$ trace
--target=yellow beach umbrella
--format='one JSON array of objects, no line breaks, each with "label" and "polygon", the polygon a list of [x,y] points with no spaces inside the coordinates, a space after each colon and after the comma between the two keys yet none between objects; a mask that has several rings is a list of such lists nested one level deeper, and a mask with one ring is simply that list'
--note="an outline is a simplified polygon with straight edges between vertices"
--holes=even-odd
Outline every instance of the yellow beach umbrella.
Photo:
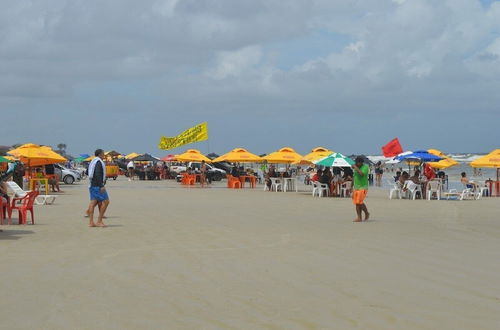
[{"label": "yellow beach umbrella", "polygon": [[470,163],[470,166],[477,168],[500,168],[500,149],[496,149],[489,153],[489,154],[479,158],[475,160]]},{"label": "yellow beach umbrella", "polygon": [[446,169],[453,166],[458,165],[459,163],[445,154],[439,150],[435,149],[428,149],[427,151],[431,154],[444,158],[441,161],[435,162],[431,162],[427,163],[433,168],[438,169]]},{"label": "yellow beach umbrella", "polygon": [[279,150],[268,155],[262,158],[265,160],[269,162],[270,163],[278,163],[289,164],[297,162],[301,160],[302,158],[303,157],[299,154],[295,152],[295,150],[289,147],[284,147]]},{"label": "yellow beach umbrella", "polygon": [[294,163],[295,164],[300,165],[304,165],[311,164],[315,161],[328,156],[333,153],[335,152],[333,151],[323,147],[317,147],[312,149],[310,153],[306,155],[300,160],[299,161]]},{"label": "yellow beach umbrella", "polygon": [[140,156],[143,154],[139,154],[134,152],[132,153],[131,153],[125,156],[126,159],[132,159],[136,157]]},{"label": "yellow beach umbrella", "polygon": [[190,149],[185,152],[184,153],[177,156],[176,157],[178,161],[185,162],[189,162],[191,161],[196,162],[200,162],[204,160],[206,162],[212,162],[209,158],[203,155],[199,150],[194,149]]},{"label": "yellow beach umbrella", "polygon": [[58,163],[66,162],[67,159],[55,152],[49,147],[36,145],[32,144],[27,144],[20,147],[10,151],[8,153],[13,156],[21,160],[21,161],[29,166],[39,166]]},{"label": "yellow beach umbrella", "polygon": [[224,161],[229,162],[236,162],[240,163],[245,162],[258,162],[262,161],[262,158],[256,155],[249,152],[245,149],[241,148],[236,148],[229,152],[224,155],[223,155],[212,160],[214,162],[220,162]]}]

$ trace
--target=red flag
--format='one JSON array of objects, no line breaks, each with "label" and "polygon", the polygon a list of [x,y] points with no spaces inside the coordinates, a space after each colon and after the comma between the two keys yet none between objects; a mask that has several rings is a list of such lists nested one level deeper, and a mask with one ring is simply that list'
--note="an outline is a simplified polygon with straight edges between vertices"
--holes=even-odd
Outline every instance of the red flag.
[{"label": "red flag", "polygon": [[393,157],[403,152],[403,150],[397,137],[388,143],[384,146],[383,145],[382,150],[384,157]]}]

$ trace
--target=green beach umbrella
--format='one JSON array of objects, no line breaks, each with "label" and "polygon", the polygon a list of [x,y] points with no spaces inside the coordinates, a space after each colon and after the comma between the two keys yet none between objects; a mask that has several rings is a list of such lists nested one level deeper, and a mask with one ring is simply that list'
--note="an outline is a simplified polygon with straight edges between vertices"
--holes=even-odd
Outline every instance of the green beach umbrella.
[{"label": "green beach umbrella", "polygon": [[326,157],[320,159],[316,161],[314,161],[314,164],[329,167],[351,167],[355,162],[350,158],[343,155],[339,153],[332,153],[332,154]]},{"label": "green beach umbrella", "polygon": [[1,156],[0,157],[0,163],[9,162],[11,162],[9,160]]}]

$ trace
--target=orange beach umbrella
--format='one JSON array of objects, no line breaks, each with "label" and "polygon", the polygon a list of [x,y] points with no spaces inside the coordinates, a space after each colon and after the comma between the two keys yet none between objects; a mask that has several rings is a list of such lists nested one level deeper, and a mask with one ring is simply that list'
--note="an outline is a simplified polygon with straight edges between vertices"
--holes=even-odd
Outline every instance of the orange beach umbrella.
[{"label": "orange beach umbrella", "polygon": [[183,162],[189,162],[191,161],[196,162],[200,162],[204,160],[204,161],[208,163],[213,161],[209,159],[209,158],[203,155],[199,150],[194,149],[190,149],[185,152],[182,154],[176,156],[177,160]]},{"label": "orange beach umbrella", "polygon": [[261,162],[262,158],[254,154],[249,152],[245,149],[241,148],[237,148],[225,154],[214,159],[213,158],[213,162],[220,162],[224,161],[229,162],[239,162],[237,163],[247,162],[251,163],[252,162]]},{"label": "orange beach umbrella", "polygon": [[300,165],[304,165],[311,164],[315,161],[328,156],[333,153],[335,152],[333,151],[323,147],[317,147],[312,149],[310,153],[306,155],[299,161],[294,163],[295,164]]},{"label": "orange beach umbrella", "polygon": [[268,155],[262,158],[265,160],[270,163],[276,163],[289,164],[297,162],[301,160],[302,156],[299,154],[295,152],[295,150],[289,147],[284,147],[279,150]]},{"label": "orange beach umbrella", "polygon": [[33,144],[26,144],[8,152],[11,155],[21,160],[21,161],[29,166],[39,166],[58,163],[66,162],[67,159],[55,152],[49,147],[45,146],[41,146]]}]

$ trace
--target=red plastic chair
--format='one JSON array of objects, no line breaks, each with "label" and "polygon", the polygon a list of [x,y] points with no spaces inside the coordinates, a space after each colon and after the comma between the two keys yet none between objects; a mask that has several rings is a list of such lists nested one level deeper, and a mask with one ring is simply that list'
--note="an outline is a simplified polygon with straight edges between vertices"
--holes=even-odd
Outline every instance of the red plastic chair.
[{"label": "red plastic chair", "polygon": [[9,202],[5,200],[5,202],[3,197],[0,197],[0,224],[3,225],[4,223],[3,219],[8,218],[8,224],[11,225],[11,212],[12,214],[11,206]]},{"label": "red plastic chair", "polygon": [[28,210],[31,214],[32,223],[34,226],[34,212],[33,208],[34,202],[39,193],[37,192],[39,191],[30,191],[25,197],[20,200],[21,204],[19,205],[13,205],[11,209],[12,212],[15,209],[17,209],[19,214],[18,218],[19,220],[19,224],[27,224],[27,216]]}]

